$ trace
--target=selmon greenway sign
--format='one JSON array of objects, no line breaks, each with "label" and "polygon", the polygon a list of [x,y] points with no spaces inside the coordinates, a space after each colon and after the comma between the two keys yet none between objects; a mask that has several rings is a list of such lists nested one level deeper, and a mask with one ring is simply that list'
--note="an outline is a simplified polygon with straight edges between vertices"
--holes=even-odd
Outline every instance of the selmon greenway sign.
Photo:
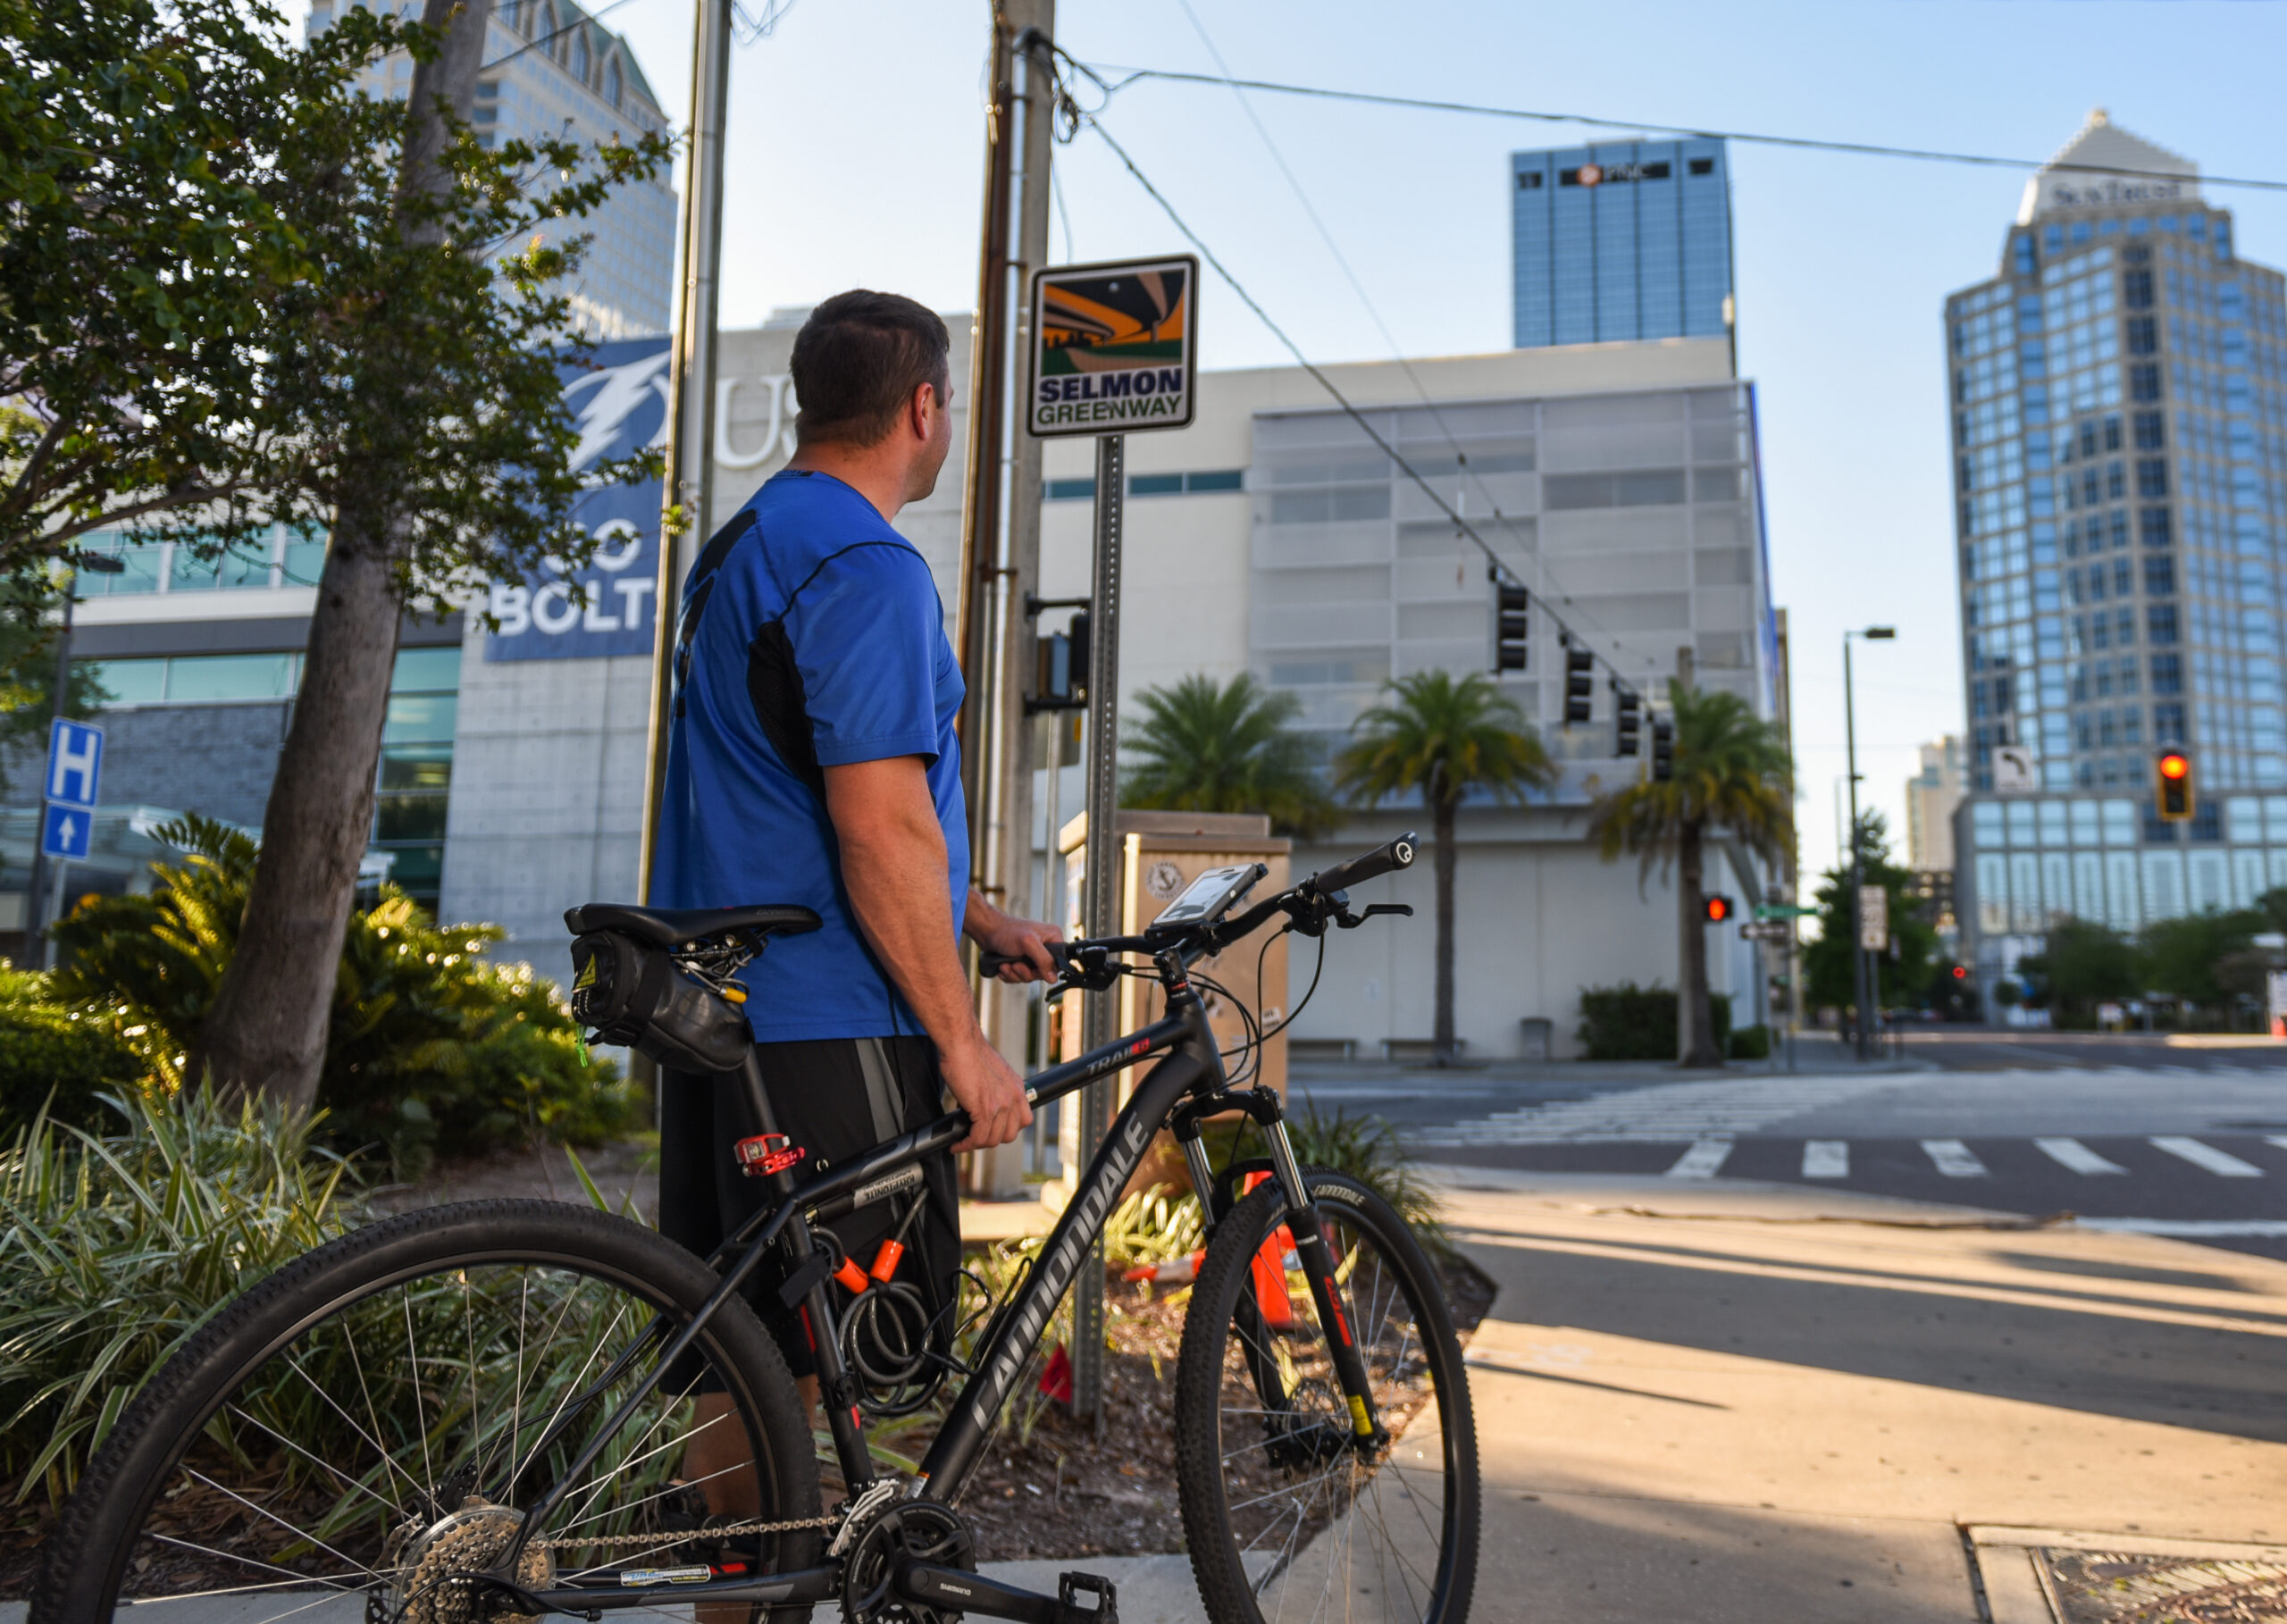
[{"label": "selmon greenway sign", "polygon": [[1028,431],[1038,437],[1114,434],[1189,425],[1195,410],[1198,263],[1190,255],[1048,269],[1037,272],[1033,282],[1031,360],[1026,419]]}]

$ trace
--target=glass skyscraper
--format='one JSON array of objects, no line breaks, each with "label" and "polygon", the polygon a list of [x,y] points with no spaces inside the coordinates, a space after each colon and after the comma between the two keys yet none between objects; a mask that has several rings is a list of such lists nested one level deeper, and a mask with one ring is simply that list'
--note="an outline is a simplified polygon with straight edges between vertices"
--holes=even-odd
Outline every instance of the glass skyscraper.
[{"label": "glass skyscraper", "polygon": [[[2282,643],[2287,630],[2287,278],[2236,256],[2232,216],[2203,201],[2194,163],[2116,128],[2100,110],[2030,183],[1994,277],[1948,298],[1945,331],[1972,793],[1956,821],[1957,894],[1978,932],[1977,967],[1987,990],[2063,916],[2099,920],[2123,930],[2207,908],[2233,908],[2287,881],[2287,723],[2283,723]],[[2153,766],[2162,747],[2182,747],[2193,760],[2197,816],[2182,825],[2157,819]]]},{"label": "glass skyscraper", "polygon": [[1596,342],[1729,335],[1732,319],[1732,262],[1726,150],[1721,140],[1687,139],[1613,143],[1512,154],[1514,343],[1520,348]]}]

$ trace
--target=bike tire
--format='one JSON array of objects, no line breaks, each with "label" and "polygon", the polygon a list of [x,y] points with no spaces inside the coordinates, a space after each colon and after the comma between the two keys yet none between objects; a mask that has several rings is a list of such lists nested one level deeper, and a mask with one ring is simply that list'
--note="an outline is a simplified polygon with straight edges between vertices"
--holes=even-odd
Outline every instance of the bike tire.
[{"label": "bike tire", "polygon": [[[271,1532],[272,1553],[251,1543],[185,1543],[183,1522],[153,1522],[161,1497],[190,1490],[212,1506],[255,1505],[265,1471],[285,1482],[297,1467],[312,1486],[297,1503],[278,1489],[262,1515],[306,1538],[311,1531],[279,1515],[331,1490],[370,1546],[369,1525],[389,1523],[390,1502],[414,1518],[452,1512],[466,1486],[438,1461],[451,1461],[447,1398],[465,1394],[467,1484],[499,1480],[506,1461],[510,1508],[536,1501],[537,1491],[515,1494],[540,1452],[522,1430],[527,1399],[535,1413],[563,1372],[524,1361],[524,1338],[536,1327],[546,1348],[589,1346],[589,1370],[574,1376],[557,1402],[574,1414],[609,1412],[611,1394],[582,1411],[566,1401],[616,1367],[603,1352],[628,1341],[648,1310],[679,1328],[714,1290],[719,1277],[698,1258],[638,1223],[591,1209],[549,1201],[498,1200],[429,1208],[362,1227],[286,1265],[219,1311],[147,1382],[93,1459],[46,1545],[28,1624],[95,1624],[110,1619],[135,1561],[134,1590],[147,1591],[151,1560],[245,1581],[240,1589],[189,1587],[135,1596],[138,1608],[168,1598],[232,1595],[250,1617],[246,1590],[299,1598],[285,1563],[296,1543]],[[744,1302],[733,1298],[708,1321],[694,1349],[727,1394],[756,1466],[762,1519],[815,1517],[820,1494],[808,1415],[781,1352]],[[651,1518],[655,1550],[689,1552],[690,1519],[669,1521],[663,1504],[691,1512],[691,1491],[672,1486],[647,1497],[662,1507],[594,1512],[604,1531]],[[482,1402],[503,1385],[493,1333],[507,1307],[488,1293],[521,1270],[515,1380],[504,1417]],[[366,1322],[393,1329],[396,1301],[404,1302],[409,1386],[357,1341]],[[764,1569],[795,1569],[817,1561],[817,1531],[764,1535],[754,1556]],[[658,1400],[654,1460],[689,1438],[689,1411]],[[386,1402],[394,1393],[410,1394],[421,1456],[392,1460],[387,1439],[404,1436],[406,1405]],[[293,1438],[281,1426],[280,1394],[294,1396],[324,1425]],[[315,1620],[351,1612],[348,1570],[308,1583],[344,1592],[309,1613]],[[470,1342],[465,1387],[450,1369],[459,1327],[451,1316],[456,1283]],[[318,1544],[369,1574],[383,1570],[339,1532]],[[277,1459],[225,1484],[213,1476],[256,1446]],[[599,1334],[585,1316],[616,1294],[624,1303]],[[295,1350],[323,1351],[335,1397]],[[367,1511],[349,1493],[359,1482],[383,1510]],[[230,1564],[277,1571],[259,1583]],[[539,1321],[532,1282],[554,1318]],[[414,1548],[404,1527],[396,1528],[398,1552]]]},{"label": "bike tire", "polygon": [[1366,1185],[1336,1172],[1310,1168],[1304,1181],[1320,1214],[1384,1423],[1396,1436],[1376,1460],[1361,1460],[1351,1448],[1351,1422],[1306,1282],[1280,1242],[1284,1207],[1275,1182],[1244,1197],[1214,1228],[1186,1314],[1176,1383],[1177,1458],[1182,1519],[1200,1595],[1211,1624],[1303,1624],[1309,1620],[1381,1620],[1385,1624],[1463,1624],[1472,1598],[1482,1510],[1476,1439],[1463,1360],[1437,1271],[1398,1214]]}]

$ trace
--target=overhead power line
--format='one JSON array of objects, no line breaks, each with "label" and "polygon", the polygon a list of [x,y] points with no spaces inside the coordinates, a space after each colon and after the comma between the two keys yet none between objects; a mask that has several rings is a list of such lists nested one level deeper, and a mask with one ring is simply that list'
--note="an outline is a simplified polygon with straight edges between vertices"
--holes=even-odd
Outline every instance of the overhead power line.
[{"label": "overhead power line", "polygon": [[[1483,554],[1498,578],[1522,586],[1514,571],[1478,531],[1374,425],[1319,365],[1315,364],[1175,208],[1094,113],[1080,108],[1066,96],[1063,108],[1070,130],[1084,125],[1093,130],[1183,236],[1303,369],[1391,461]],[[1548,608],[1545,599],[1538,607],[1568,644],[1576,643],[1605,668],[1621,689],[1648,699],[1614,661],[1597,652],[1592,641]]]},{"label": "overhead power line", "polygon": [[[1074,63],[1110,96],[1136,83],[1152,80],[1246,89],[1291,96],[1540,122],[1567,123],[1804,150],[2018,170],[2038,169],[2179,181],[2271,191],[2287,191],[2287,180],[2182,173],[2100,164],[2082,164],[1766,133],[1717,130],[1567,112],[1550,112],[1441,99],[1413,97],[1169,70]],[[1104,76],[1126,75],[1115,80]]]}]

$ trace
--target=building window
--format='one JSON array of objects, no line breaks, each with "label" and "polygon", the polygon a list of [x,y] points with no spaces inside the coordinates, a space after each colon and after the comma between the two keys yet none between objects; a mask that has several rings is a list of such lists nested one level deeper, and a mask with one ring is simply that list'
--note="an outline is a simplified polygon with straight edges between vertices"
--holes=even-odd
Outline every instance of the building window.
[{"label": "building window", "polygon": [[2127,271],[2124,276],[2124,304],[2130,308],[2149,308],[2153,303],[2153,287],[2151,272],[2149,269]]},{"label": "building window", "polygon": [[2153,742],[2157,745],[2182,744],[2185,741],[2185,709],[2182,703],[2163,703],[2153,707]]},{"label": "building window", "polygon": [[2164,498],[2169,494],[2167,459],[2156,457],[2139,459],[2137,463],[2137,493],[2140,498],[2147,499]]},{"label": "building window", "polygon": [[2145,547],[2165,548],[2173,544],[2171,510],[2166,507],[2148,507],[2140,510],[2139,518],[2140,538]]},{"label": "building window", "polygon": [[622,74],[616,56],[607,63],[603,77],[602,92],[604,99],[616,110],[621,105],[624,88]]},{"label": "building window", "polygon": [[1689,160],[1688,165],[1688,172],[1693,176],[1705,176],[1713,174],[1714,166],[1713,159],[1702,157]]},{"label": "building window", "polygon": [[2148,316],[2129,319],[2125,324],[2128,353],[2133,356],[2148,356],[2157,353],[2157,331],[2154,318]]},{"label": "building window", "polygon": [[[2174,559],[2171,554],[2158,553],[2147,556],[2144,560],[2144,590],[2148,597],[2171,597],[2174,590]],[[2156,633],[2154,641],[2159,640]]]},{"label": "building window", "polygon": [[1051,501],[1075,500],[1093,500],[1095,493],[1095,481],[1093,477],[1046,480],[1043,489],[1043,499]]},{"label": "building window", "polygon": [[395,659],[382,740],[373,845],[394,855],[390,879],[425,907],[435,908],[440,882],[457,715],[461,648],[457,645],[400,649]]},{"label": "building window", "polygon": [[2159,368],[2157,364],[2143,364],[2130,367],[2130,395],[2132,401],[2151,402],[2161,399]]},{"label": "building window", "polygon": [[2148,608],[2148,640],[2155,648],[2173,646],[2178,641],[2177,612],[2173,605],[2157,605]]},{"label": "building window", "polygon": [[2181,657],[2174,653],[2154,654],[2150,661],[2150,691],[2155,696],[2181,694],[2182,691]]},{"label": "building window", "polygon": [[1544,174],[1538,171],[1520,172],[1518,179],[1520,189],[1540,189],[1544,184]]},{"label": "building window", "polygon": [[2139,412],[2134,416],[2134,441],[2136,448],[2142,450],[2159,450],[2165,447],[2165,419],[2160,412]]}]

